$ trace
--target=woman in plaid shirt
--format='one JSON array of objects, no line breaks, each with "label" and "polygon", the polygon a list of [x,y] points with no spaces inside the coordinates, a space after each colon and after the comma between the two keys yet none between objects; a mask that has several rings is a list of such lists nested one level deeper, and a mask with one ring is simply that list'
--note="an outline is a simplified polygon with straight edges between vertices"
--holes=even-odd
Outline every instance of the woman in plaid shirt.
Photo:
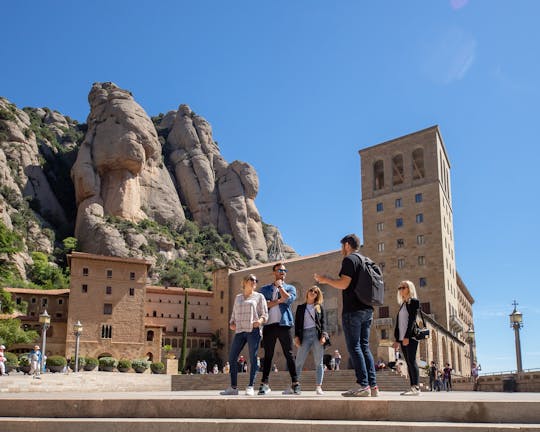
[{"label": "woman in plaid shirt", "polygon": [[246,390],[246,395],[254,395],[254,390],[253,386],[255,377],[257,370],[257,354],[262,332],[262,325],[268,320],[268,312],[267,303],[263,295],[254,290],[258,281],[255,275],[250,274],[243,278],[242,287],[242,293],[238,294],[235,299],[230,321],[230,329],[236,332],[230,350],[229,357],[231,385],[224,391],[219,394],[225,395],[238,395],[237,383],[238,365],[238,356],[246,344],[248,344],[250,364],[250,373],[249,384]]}]

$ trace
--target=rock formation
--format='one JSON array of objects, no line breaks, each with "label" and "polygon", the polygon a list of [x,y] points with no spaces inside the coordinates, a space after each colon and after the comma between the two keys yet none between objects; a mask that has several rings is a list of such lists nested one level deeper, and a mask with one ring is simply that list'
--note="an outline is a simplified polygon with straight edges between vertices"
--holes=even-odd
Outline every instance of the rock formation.
[{"label": "rock formation", "polygon": [[268,261],[267,246],[262,227],[262,222],[254,200],[258,192],[258,177],[253,167],[245,162],[235,161],[229,165],[222,157],[219,149],[213,139],[211,126],[204,118],[193,113],[187,105],[181,105],[177,112],[169,112],[162,122],[161,132],[167,135],[167,142],[170,152],[169,160],[174,168],[176,180],[180,187],[181,194],[198,225],[215,225],[220,233],[232,235],[238,248],[248,259],[251,264]]},{"label": "rock formation", "polygon": [[162,161],[161,147],[154,125],[141,107],[135,101],[129,92],[121,89],[112,83],[95,83],[90,91],[89,100],[91,110],[88,119],[88,129],[72,170],[72,178],[74,183],[78,208],[75,235],[79,241],[81,249],[88,252],[122,256],[128,256],[128,247],[120,233],[113,227],[103,223],[105,216],[115,216],[135,222],[148,218],[175,226],[181,226],[186,219],[172,180]]}]

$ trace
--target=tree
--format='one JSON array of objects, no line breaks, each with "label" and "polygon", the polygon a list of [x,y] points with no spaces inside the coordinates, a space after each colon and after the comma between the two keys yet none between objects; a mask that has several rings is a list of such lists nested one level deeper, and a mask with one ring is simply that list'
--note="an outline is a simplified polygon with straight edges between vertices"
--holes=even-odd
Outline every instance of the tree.
[{"label": "tree", "polygon": [[35,330],[24,331],[21,327],[21,321],[18,319],[7,319],[3,320],[0,320],[0,343],[4,345],[9,348],[12,344],[31,344],[39,339],[39,335]]},{"label": "tree", "polygon": [[7,292],[2,288],[0,286],[0,305],[1,303],[0,313],[6,313],[8,314],[13,312],[14,307],[14,303],[12,300],[11,294]]}]

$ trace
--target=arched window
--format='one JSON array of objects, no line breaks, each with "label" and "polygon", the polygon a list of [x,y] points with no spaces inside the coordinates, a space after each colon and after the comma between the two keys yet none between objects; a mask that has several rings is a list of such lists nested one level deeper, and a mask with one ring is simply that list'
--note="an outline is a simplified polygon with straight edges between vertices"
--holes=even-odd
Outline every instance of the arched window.
[{"label": "arched window", "polygon": [[425,177],[424,154],[423,148],[418,148],[413,151],[412,155],[413,171],[413,180],[420,179]]},{"label": "arched window", "polygon": [[154,331],[150,330],[148,331],[147,332],[147,336],[146,340],[149,341],[153,341],[154,339]]},{"label": "arched window", "polygon": [[384,162],[381,160],[379,160],[375,162],[374,167],[374,190],[379,190],[383,188],[384,188]]},{"label": "arched window", "polygon": [[398,185],[403,183],[404,181],[404,177],[403,156],[400,154],[393,157],[392,162],[393,171],[392,180],[392,184],[394,185]]}]

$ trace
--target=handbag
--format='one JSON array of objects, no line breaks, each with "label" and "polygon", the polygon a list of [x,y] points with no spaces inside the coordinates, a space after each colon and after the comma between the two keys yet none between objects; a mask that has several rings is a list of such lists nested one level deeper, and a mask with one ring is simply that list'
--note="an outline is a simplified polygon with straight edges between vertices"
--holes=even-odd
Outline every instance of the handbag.
[{"label": "handbag", "polygon": [[415,321],[415,325],[413,329],[413,338],[419,341],[428,338],[430,334],[430,330],[426,327],[424,316],[420,305],[419,310],[423,327],[419,327],[417,323]]}]

